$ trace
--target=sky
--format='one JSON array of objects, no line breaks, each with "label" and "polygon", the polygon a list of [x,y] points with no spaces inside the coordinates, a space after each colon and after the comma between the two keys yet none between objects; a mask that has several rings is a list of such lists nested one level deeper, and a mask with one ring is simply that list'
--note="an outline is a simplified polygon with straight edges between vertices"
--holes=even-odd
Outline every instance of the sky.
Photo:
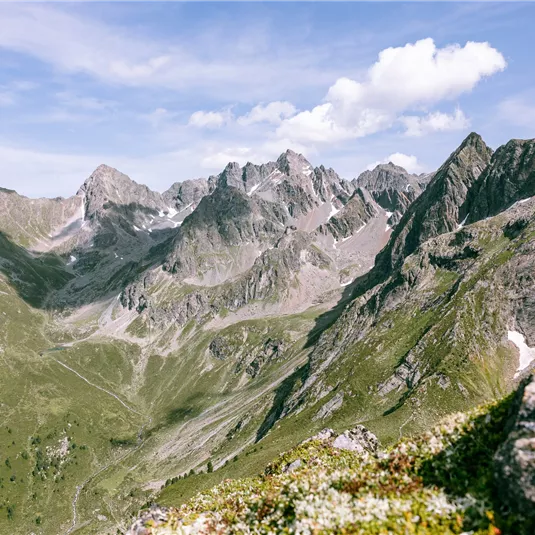
[{"label": "sky", "polygon": [[513,138],[535,138],[535,70],[533,66],[535,3],[402,3],[356,2],[188,3],[168,2],[12,3],[0,1],[0,185],[31,197],[71,196],[98,165],[105,163],[160,192],[176,181],[219,173],[229,161],[261,163],[275,159],[288,148],[304,154],[312,164],[334,168],[342,177],[350,179],[378,163],[391,161],[417,173],[435,170],[472,130],[478,132],[493,149]]}]

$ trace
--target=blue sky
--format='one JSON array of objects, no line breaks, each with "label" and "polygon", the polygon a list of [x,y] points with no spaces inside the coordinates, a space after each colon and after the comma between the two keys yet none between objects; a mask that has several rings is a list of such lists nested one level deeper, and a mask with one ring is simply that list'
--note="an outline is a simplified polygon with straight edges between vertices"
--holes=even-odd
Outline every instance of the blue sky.
[{"label": "blue sky", "polygon": [[218,173],[228,161],[260,163],[275,158],[288,147],[304,153],[313,164],[331,166],[344,177],[352,178],[373,164],[391,159],[417,173],[435,169],[472,129],[476,131],[494,148],[512,138],[535,137],[535,70],[533,64],[535,4],[525,3],[174,3],[0,3],[0,185],[30,196],[70,196],[101,162],[118,168],[135,180],[161,191],[175,181]]}]

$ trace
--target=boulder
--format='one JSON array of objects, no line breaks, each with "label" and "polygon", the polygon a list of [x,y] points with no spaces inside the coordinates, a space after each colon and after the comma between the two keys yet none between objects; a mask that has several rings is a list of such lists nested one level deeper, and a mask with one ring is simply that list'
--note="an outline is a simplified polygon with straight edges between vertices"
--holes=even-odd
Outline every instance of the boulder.
[{"label": "boulder", "polygon": [[334,448],[362,453],[366,452],[377,453],[379,442],[376,436],[361,425],[359,425],[354,428],[346,431],[337,437],[332,444]]}]

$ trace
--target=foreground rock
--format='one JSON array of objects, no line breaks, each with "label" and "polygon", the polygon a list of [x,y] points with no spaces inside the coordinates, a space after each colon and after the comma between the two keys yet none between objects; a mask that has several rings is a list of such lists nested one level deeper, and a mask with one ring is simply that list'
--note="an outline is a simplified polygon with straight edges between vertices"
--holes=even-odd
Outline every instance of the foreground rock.
[{"label": "foreground rock", "polygon": [[510,423],[512,429],[506,441],[500,448],[495,456],[496,470],[496,482],[498,491],[504,503],[514,511],[526,519],[531,527],[535,527],[535,376],[532,376],[519,391],[517,395],[518,412],[514,412],[514,417]]},{"label": "foreground rock", "polygon": [[345,432],[337,437],[336,438],[333,443],[334,448],[362,453],[366,451],[373,453],[377,452],[379,444],[377,437],[363,426],[359,425],[354,428]]}]

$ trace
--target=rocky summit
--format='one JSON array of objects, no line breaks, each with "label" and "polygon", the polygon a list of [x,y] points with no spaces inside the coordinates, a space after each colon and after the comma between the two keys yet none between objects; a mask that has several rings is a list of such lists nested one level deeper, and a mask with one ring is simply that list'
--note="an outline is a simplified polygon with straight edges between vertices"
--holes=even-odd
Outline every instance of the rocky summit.
[{"label": "rocky summit", "polygon": [[534,500],[535,236],[535,140],[513,140],[493,151],[478,134],[472,132],[434,173],[415,175],[389,162],[349,180],[289,149],[268,163],[229,163],[216,175],[176,183],[160,194],[106,165],[99,166],[70,198],[34,199],[0,188],[0,411],[0,533],[173,534],[198,533],[533,534]]}]

